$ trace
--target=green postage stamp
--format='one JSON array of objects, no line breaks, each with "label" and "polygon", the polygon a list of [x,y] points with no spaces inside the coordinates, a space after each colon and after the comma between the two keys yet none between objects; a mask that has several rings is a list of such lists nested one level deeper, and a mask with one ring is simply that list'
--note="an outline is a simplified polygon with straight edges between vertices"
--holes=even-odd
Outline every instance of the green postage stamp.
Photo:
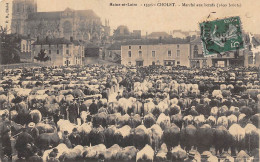
[{"label": "green postage stamp", "polygon": [[240,19],[237,15],[237,17],[232,17],[223,19],[219,19],[212,21],[208,21],[201,23],[200,22],[201,37],[204,55],[205,56],[211,56],[217,54],[222,54],[227,51],[231,51],[238,50],[244,48],[243,36],[242,35],[241,24]]}]

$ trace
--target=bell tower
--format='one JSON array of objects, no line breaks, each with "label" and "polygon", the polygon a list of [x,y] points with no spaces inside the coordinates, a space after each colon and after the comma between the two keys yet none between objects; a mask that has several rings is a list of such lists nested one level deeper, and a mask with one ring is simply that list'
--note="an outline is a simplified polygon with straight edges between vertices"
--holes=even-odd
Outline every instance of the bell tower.
[{"label": "bell tower", "polygon": [[27,19],[29,14],[31,14],[37,12],[37,1],[35,0],[13,0],[12,11],[12,20],[11,29],[11,33],[15,33],[23,35],[25,34],[26,22]]}]

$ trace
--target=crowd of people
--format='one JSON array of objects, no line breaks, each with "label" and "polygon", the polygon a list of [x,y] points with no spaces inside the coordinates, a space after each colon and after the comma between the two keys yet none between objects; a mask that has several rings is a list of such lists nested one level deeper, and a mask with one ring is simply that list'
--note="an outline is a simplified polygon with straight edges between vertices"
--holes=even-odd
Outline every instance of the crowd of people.
[{"label": "crowd of people", "polygon": [[1,153],[1,161],[46,161],[50,162],[67,161],[153,161],[225,161],[245,160],[258,161],[259,157],[260,79],[259,68],[215,68],[193,69],[182,67],[169,68],[162,66],[138,67],[127,67],[119,65],[89,65],[87,66],[22,68],[1,71],[0,82],[0,114],[2,118],[0,122],[1,142],[2,146]]}]

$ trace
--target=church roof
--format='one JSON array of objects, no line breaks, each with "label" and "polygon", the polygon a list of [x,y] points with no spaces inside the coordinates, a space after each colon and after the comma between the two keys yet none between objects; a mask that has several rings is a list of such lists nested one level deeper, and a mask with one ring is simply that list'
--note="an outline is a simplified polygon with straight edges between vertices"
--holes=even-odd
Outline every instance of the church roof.
[{"label": "church roof", "polygon": [[151,45],[166,44],[189,44],[189,40],[187,39],[174,38],[171,38],[167,39],[147,39],[135,40],[131,40],[123,43],[122,45]]},{"label": "church roof", "polygon": [[38,13],[33,13],[28,15],[28,20],[43,20],[41,19],[48,20],[59,20],[61,16],[61,12],[36,12]]},{"label": "church roof", "polygon": [[43,38],[45,39],[40,39],[34,42],[33,45],[50,45],[65,44],[70,44],[74,43],[72,44],[77,45],[81,44],[79,42],[75,40],[72,42],[71,41],[64,38]]},{"label": "church roof", "polygon": [[43,20],[41,19],[48,20],[57,20],[61,19],[62,13],[67,12],[74,12],[77,16],[89,19],[100,19],[100,17],[96,15],[96,13],[92,10],[73,10],[68,8],[63,11],[47,12],[42,12],[32,13],[28,15],[28,20]]}]

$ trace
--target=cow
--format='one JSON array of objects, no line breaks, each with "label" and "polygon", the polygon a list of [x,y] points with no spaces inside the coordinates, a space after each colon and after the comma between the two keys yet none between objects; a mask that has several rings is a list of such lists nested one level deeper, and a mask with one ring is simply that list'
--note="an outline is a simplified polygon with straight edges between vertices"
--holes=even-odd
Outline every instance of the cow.
[{"label": "cow", "polygon": [[[210,125],[206,124],[203,125],[197,129],[196,133],[196,137],[198,152],[202,153],[204,151],[209,151],[209,150],[213,143],[214,138],[214,134],[213,134],[214,132]],[[202,139],[204,140],[201,140]]]},{"label": "cow", "polygon": [[162,136],[162,141],[164,144],[165,142],[168,148],[169,151],[170,149],[171,148],[177,146],[180,142],[180,128],[174,124],[169,125],[171,126],[166,126]]},{"label": "cow", "polygon": [[232,136],[232,142],[230,146],[231,148],[231,156],[236,155],[236,150],[237,148],[238,152],[244,148],[245,142],[245,129],[243,128],[238,124],[234,124],[229,128],[228,132],[229,130],[229,132]]},{"label": "cow", "polygon": [[216,154],[222,154],[223,149],[225,150],[223,151],[228,151],[230,145],[231,139],[232,138],[231,135],[225,126],[221,125],[220,125],[218,126],[217,126],[214,132],[214,142],[215,150]]},{"label": "cow", "polygon": [[149,161],[153,161],[154,157],[154,151],[150,145],[146,144],[144,148],[138,152],[136,156],[136,160],[137,162],[141,161],[145,160],[144,161],[148,160]]},{"label": "cow", "polygon": [[180,139],[180,143],[181,147],[187,151],[188,152],[190,151],[192,146],[196,146],[196,135],[197,129],[193,124],[192,126],[191,124],[187,126],[181,130]]}]

